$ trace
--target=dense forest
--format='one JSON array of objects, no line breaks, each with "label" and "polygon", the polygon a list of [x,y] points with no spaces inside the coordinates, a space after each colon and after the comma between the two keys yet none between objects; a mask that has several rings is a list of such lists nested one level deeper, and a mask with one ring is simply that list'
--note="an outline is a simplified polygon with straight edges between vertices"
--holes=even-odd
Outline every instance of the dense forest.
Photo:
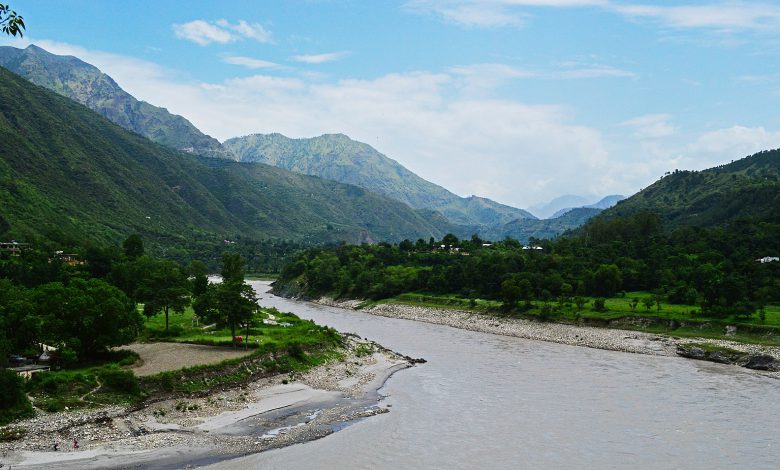
[{"label": "dense forest", "polygon": [[338,297],[380,299],[408,292],[455,294],[468,298],[501,300],[507,310],[521,310],[532,301],[552,301],[561,298],[575,303],[578,297],[614,297],[628,291],[651,291],[665,302],[700,306],[699,312],[709,316],[752,315],[768,303],[780,301],[780,262],[761,263],[757,259],[780,254],[780,216],[763,219],[742,219],[720,228],[680,228],[665,232],[660,217],[650,213],[641,213],[630,217],[607,220],[598,218],[586,224],[578,234],[551,240],[533,240],[527,247],[512,239],[491,243],[476,236],[463,241],[450,234],[439,241],[430,240],[404,241],[395,245],[386,244],[355,246],[345,245],[332,249],[311,249],[302,253],[284,269],[276,285],[276,290],[302,294],[311,297],[326,294]]},{"label": "dense forest", "polygon": [[228,252],[222,254],[221,272],[223,283],[208,283],[206,263],[193,260],[185,267],[173,261],[145,255],[143,241],[139,235],[130,235],[120,247],[87,247],[83,255],[46,251],[36,247],[21,245],[0,251],[0,366],[24,364],[40,360],[54,369],[80,369],[73,374],[53,373],[36,374],[33,380],[23,383],[13,371],[0,369],[0,383],[4,398],[0,403],[0,423],[31,415],[32,409],[22,387],[55,397],[80,383],[97,374],[107,390],[119,393],[122,399],[137,398],[140,390],[133,373],[117,367],[132,364],[137,357],[111,349],[129,343],[143,334],[149,334],[145,321],[154,317],[164,318],[165,329],[158,333],[163,336],[175,335],[176,331],[168,328],[170,317],[192,306],[198,316],[230,331],[230,338],[234,338],[239,324],[249,324],[258,308],[253,289],[244,282],[245,261],[238,253]]}]

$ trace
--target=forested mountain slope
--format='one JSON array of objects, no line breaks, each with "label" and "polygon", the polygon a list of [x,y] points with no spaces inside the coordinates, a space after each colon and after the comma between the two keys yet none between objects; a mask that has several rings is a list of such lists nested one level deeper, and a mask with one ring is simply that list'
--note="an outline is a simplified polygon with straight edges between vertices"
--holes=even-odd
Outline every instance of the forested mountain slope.
[{"label": "forested mountain slope", "polygon": [[77,103],[33,84],[4,69],[0,69],[0,239],[47,240],[69,245],[80,245],[86,240],[117,242],[132,232],[139,232],[163,245],[177,246],[198,238],[219,239],[239,235],[258,238],[277,237],[296,240],[335,241],[393,240],[441,235],[456,228],[427,212],[414,211],[400,202],[369,193],[360,188],[289,172],[262,164],[230,162],[213,159],[201,159],[168,149],[127,131]]},{"label": "forested mountain slope", "polygon": [[61,56],[52,54],[37,46],[31,45],[24,49],[19,49],[12,47],[0,47],[0,65],[36,84],[79,102],[124,128],[142,135],[158,143],[174,149],[205,156],[227,158],[233,158],[216,139],[204,134],[182,116],[171,114],[167,110],[136,99],[125,91],[110,77],[95,67],[71,56]]},{"label": "forested mountain slope", "polygon": [[292,171],[356,185],[403,202],[414,208],[436,210],[455,223],[466,225],[479,225],[498,226],[517,219],[536,219],[526,211],[501,204],[485,198],[475,197],[462,198],[439,186],[420,177],[367,144],[355,141],[342,134],[333,134],[305,139],[292,139],[279,134],[254,134],[248,136],[229,139],[223,143],[240,161],[253,161],[262,162]]},{"label": "forested mountain slope", "polygon": [[768,150],[724,165],[701,171],[674,171],[633,196],[602,212],[599,218],[608,219],[635,214],[646,211],[658,214],[669,228],[681,226],[716,226],[723,225],[735,219],[748,217],[763,218],[777,214],[780,209],[780,150]]}]

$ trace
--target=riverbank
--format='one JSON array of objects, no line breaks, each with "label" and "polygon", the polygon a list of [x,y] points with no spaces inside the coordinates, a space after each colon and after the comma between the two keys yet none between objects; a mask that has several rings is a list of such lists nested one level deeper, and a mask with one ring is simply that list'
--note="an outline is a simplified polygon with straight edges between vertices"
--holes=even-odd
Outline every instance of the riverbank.
[{"label": "riverbank", "polygon": [[[388,411],[376,403],[380,398],[378,391],[393,372],[412,365],[409,360],[374,343],[347,336],[343,358],[298,374],[286,374],[260,379],[238,388],[213,391],[202,397],[171,399],[154,403],[141,409],[113,406],[83,411],[43,414],[14,424],[10,429],[23,429],[27,432],[21,440],[0,443],[0,463],[18,468],[94,468],[153,465],[157,468],[178,468],[193,463],[208,463],[307,441],[325,436],[352,421]],[[79,449],[73,449],[73,438],[78,439]],[[56,442],[60,450],[52,451]]]},{"label": "riverbank", "polygon": [[[747,357],[764,356],[780,357],[780,347],[776,347],[705,338],[682,338],[638,331],[585,326],[502,317],[459,310],[391,303],[384,303],[365,306],[362,300],[336,300],[326,297],[322,297],[314,302],[324,305],[356,310],[374,315],[418,321],[448,326],[467,330],[577,346],[640,354],[668,356],[680,356],[708,360],[708,356],[694,357],[680,353],[702,345],[709,345],[714,348],[723,348],[744,353]],[[780,371],[768,371],[764,373],[780,377]]]}]

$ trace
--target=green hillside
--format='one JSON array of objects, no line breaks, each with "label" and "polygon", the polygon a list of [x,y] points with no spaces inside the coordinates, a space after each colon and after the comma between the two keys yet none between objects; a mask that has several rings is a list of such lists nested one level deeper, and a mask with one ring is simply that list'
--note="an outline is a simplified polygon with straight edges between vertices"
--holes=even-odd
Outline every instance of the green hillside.
[{"label": "green hillside", "polygon": [[358,186],[403,202],[414,208],[436,210],[456,224],[496,226],[518,219],[536,219],[533,215],[523,210],[500,204],[488,199],[476,197],[462,198],[435,184],[420,177],[365,143],[357,142],[342,134],[334,134],[305,139],[292,139],[279,134],[255,134],[247,136],[230,139],[222,144],[241,161],[252,161],[265,163],[299,173],[312,175]]},{"label": "green hillside", "polygon": [[674,171],[633,196],[604,211],[600,218],[608,219],[627,216],[647,211],[659,214],[667,227],[690,226],[716,226],[723,225],[735,219],[744,217],[765,218],[780,211],[780,150],[769,150],[717,167],[701,171]]},{"label": "green hillside", "polygon": [[71,56],[61,56],[52,54],[37,46],[31,45],[24,49],[9,47],[0,47],[0,65],[36,84],[79,102],[102,115],[122,127],[142,135],[158,143],[174,149],[211,157],[233,158],[216,139],[204,134],[183,117],[171,114],[167,110],[136,99],[117,85],[113,79],[95,67]]},{"label": "green hillside", "polygon": [[360,188],[293,173],[266,165],[197,158],[171,150],[125,130],[75,102],[32,84],[10,72],[0,68],[0,237],[31,241],[48,240],[67,245],[80,245],[86,240],[115,242],[136,231],[164,246],[178,246],[196,239],[220,239],[239,235],[258,238],[279,237],[295,240],[334,241],[393,240],[441,235],[453,229],[448,223],[426,212],[414,211],[402,203],[367,192]]}]

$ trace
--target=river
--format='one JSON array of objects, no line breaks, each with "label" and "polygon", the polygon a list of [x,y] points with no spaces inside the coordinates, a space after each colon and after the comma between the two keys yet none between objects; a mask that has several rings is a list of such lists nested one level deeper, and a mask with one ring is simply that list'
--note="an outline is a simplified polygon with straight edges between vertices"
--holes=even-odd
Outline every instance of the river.
[{"label": "river", "polygon": [[675,358],[638,355],[556,344],[467,331],[437,325],[368,315],[363,313],[280,298],[267,293],[268,283],[254,282],[263,306],[271,306],[375,341],[402,354],[424,358],[429,362],[394,374],[381,391],[392,412],[360,421],[323,439],[220,463],[215,468],[657,468],[780,468],[780,412],[780,381],[741,368]]}]

